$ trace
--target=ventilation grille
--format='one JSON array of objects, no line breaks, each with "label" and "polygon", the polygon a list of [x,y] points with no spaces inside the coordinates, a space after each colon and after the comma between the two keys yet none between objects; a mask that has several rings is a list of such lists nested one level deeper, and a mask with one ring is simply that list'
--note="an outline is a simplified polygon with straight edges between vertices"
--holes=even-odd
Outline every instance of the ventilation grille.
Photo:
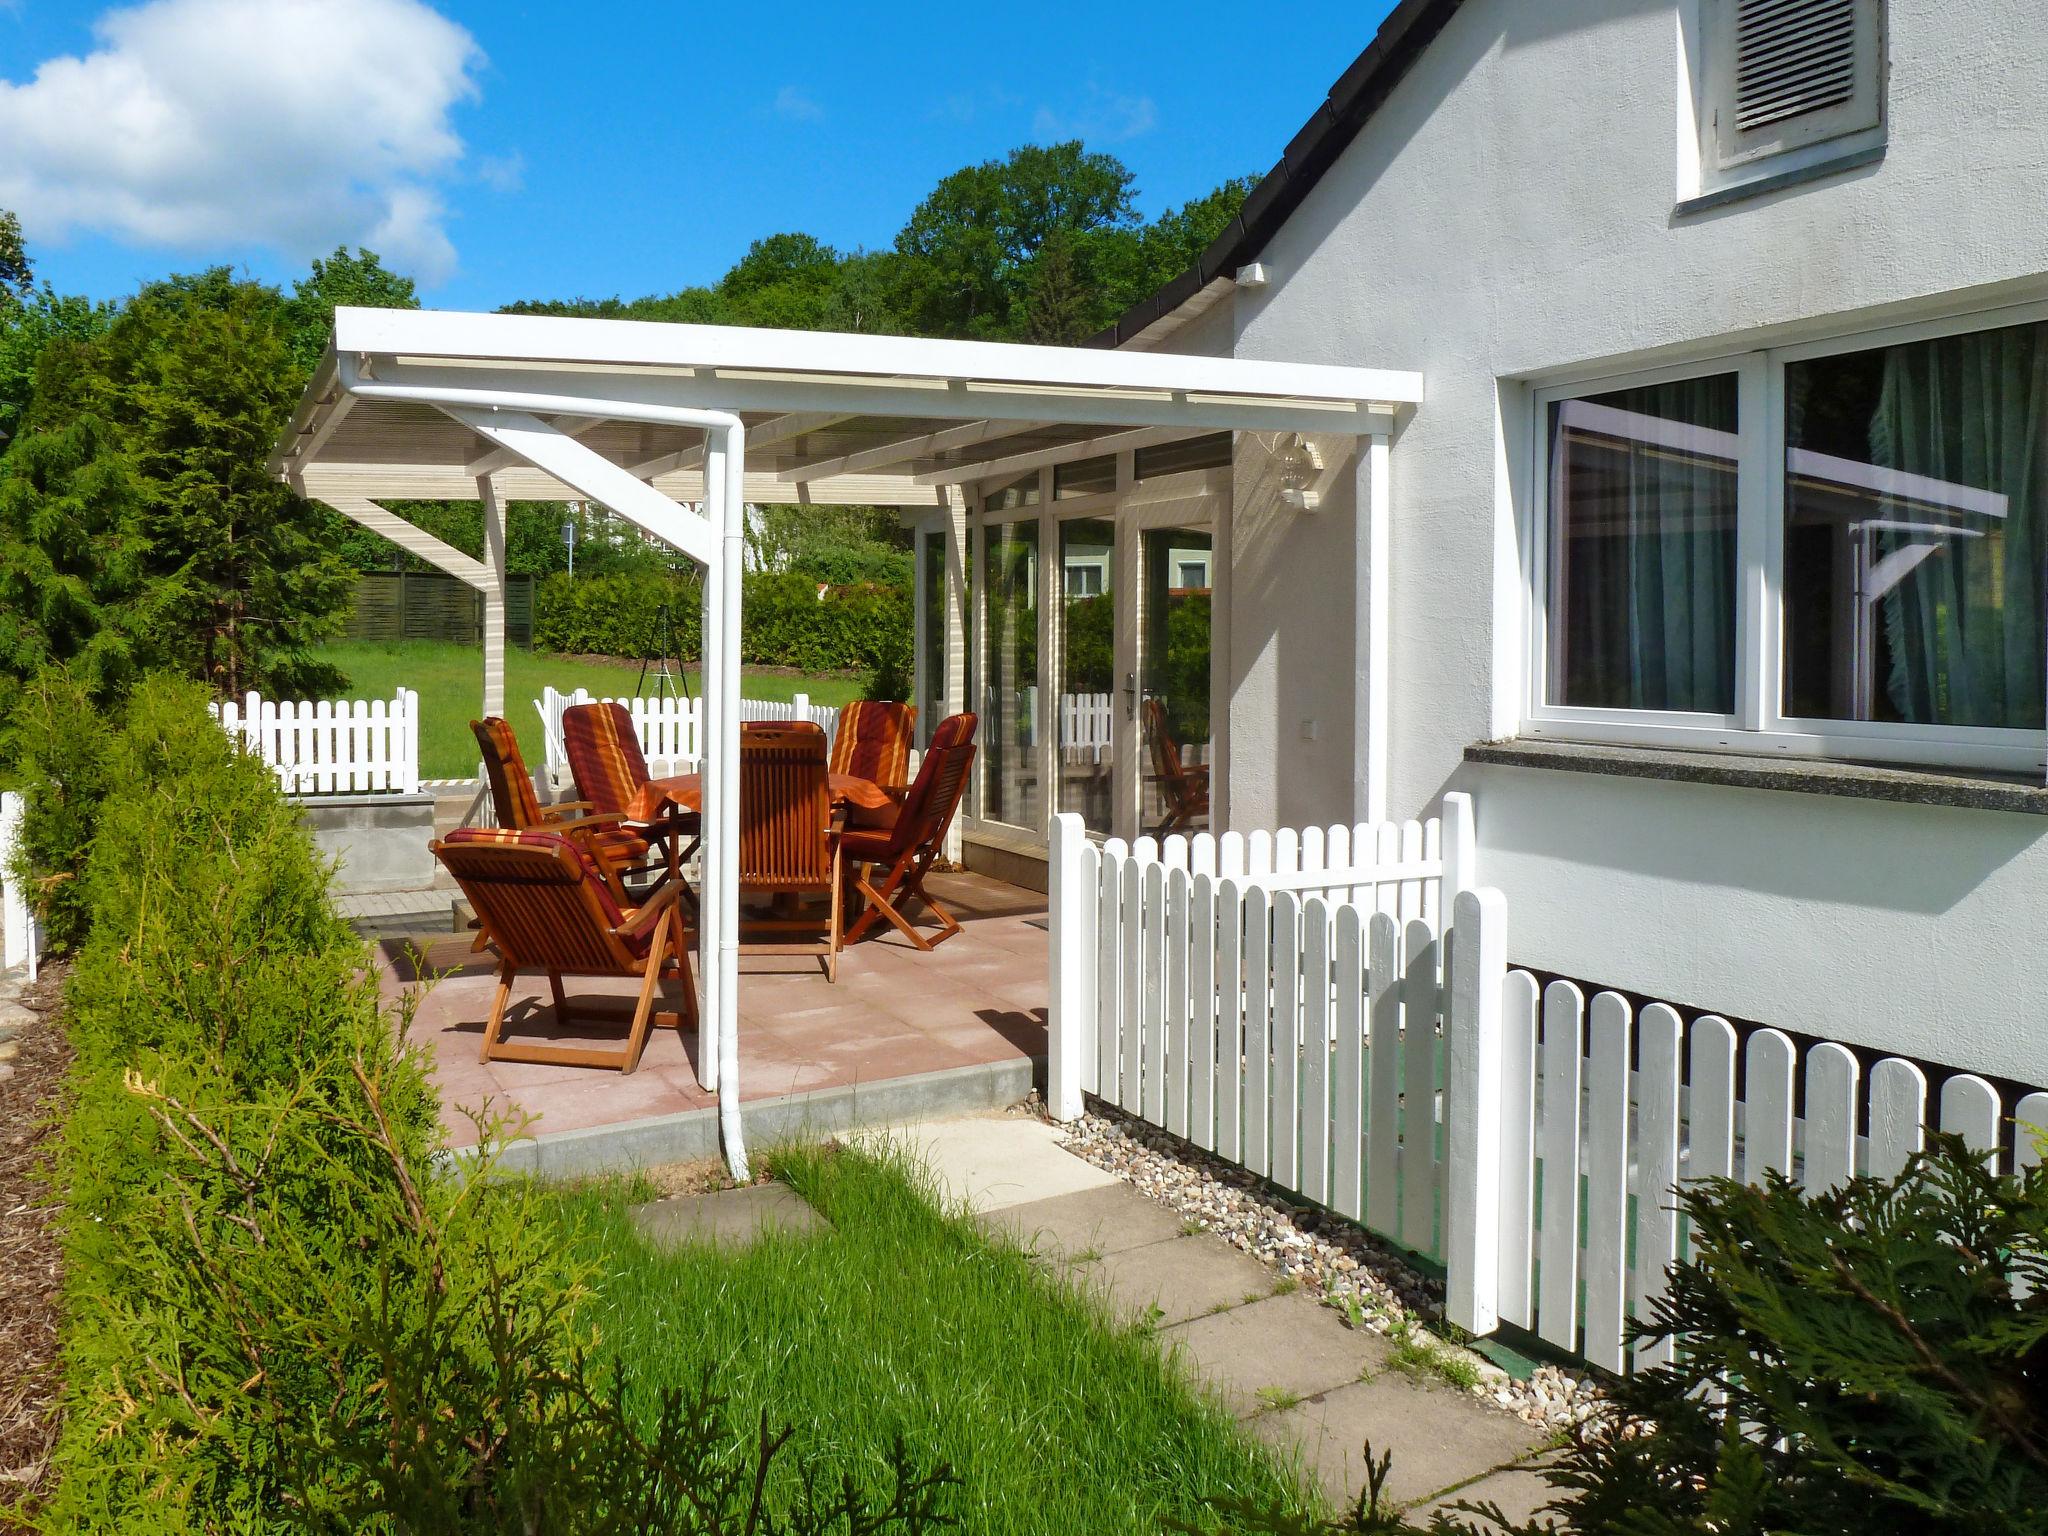
[{"label": "ventilation grille", "polygon": [[1739,0],[1735,42],[1735,113],[1737,129],[1744,133],[1852,101],[1857,87],[1857,0]]}]

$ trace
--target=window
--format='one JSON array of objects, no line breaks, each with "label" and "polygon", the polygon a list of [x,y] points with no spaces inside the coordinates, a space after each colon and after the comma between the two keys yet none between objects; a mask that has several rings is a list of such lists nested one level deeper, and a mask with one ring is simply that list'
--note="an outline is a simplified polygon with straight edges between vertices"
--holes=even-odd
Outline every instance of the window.
[{"label": "window", "polygon": [[1534,604],[1529,727],[1533,733],[2027,771],[2042,765],[2048,643],[2048,309],[1975,319],[1756,354],[1699,369],[1540,394],[1540,503],[1529,546]]},{"label": "window", "polygon": [[1177,562],[1177,576],[1174,585],[1177,590],[1184,592],[1205,592],[1209,589],[1208,564],[1205,560],[1182,560]]},{"label": "window", "polygon": [[1884,142],[1884,0],[1700,0],[1695,77],[1701,188],[1708,191],[1855,154]]},{"label": "window", "polygon": [[1233,438],[1228,431],[1139,448],[1135,451],[1133,473],[1135,479],[1141,481],[1168,474],[1231,467]]},{"label": "window", "polygon": [[1066,595],[1070,598],[1089,598],[1101,596],[1104,591],[1105,562],[1099,559],[1092,559],[1087,563],[1069,563],[1066,570]]},{"label": "window", "polygon": [[1105,456],[1058,465],[1054,471],[1054,500],[1062,500],[1112,492],[1116,487],[1116,461],[1113,455]]}]

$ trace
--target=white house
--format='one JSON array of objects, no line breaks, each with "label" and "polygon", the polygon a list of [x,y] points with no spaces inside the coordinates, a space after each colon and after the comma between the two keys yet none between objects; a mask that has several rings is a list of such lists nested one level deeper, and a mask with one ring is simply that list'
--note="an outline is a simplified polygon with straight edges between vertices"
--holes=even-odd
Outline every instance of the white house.
[{"label": "white house", "polygon": [[[1483,878],[1507,892],[1515,963],[2028,1083],[2048,1074],[2048,817],[2044,772],[2048,565],[2048,116],[2048,10],[2021,0],[1403,0],[1201,262],[1101,338],[1124,349],[1395,366],[1421,373],[1425,398],[1396,418],[1390,450],[1248,432],[1178,517],[1205,515],[1220,555],[1215,636],[1215,815],[1239,828],[1418,813],[1450,788],[1475,792]],[[984,695],[1009,656],[1000,559],[1043,531],[990,514],[978,603]],[[1153,513],[1135,476],[1116,524],[1125,582],[1140,581]],[[1027,821],[1033,807],[992,776],[978,826]],[[1143,663],[1119,645],[1118,682]]]}]

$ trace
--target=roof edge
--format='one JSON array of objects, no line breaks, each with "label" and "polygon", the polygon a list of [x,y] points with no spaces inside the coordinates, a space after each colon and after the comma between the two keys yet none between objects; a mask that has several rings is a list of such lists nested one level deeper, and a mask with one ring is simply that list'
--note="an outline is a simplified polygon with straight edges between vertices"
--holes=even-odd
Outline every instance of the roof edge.
[{"label": "roof edge", "polygon": [[1238,268],[1254,260],[1379,108],[1465,0],[1400,0],[1362,53],[1345,70],[1283,151],[1281,158],[1252,189],[1240,211],[1191,266],[1083,343],[1102,348],[1119,348],[1164,319],[1218,278],[1233,278]]}]

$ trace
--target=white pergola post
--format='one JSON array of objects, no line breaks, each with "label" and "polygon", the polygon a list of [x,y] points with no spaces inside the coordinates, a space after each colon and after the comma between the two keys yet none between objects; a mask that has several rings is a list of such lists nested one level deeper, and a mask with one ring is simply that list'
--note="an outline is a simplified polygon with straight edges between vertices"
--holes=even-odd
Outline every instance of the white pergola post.
[{"label": "white pergola post", "polygon": [[[945,629],[944,675],[941,694],[943,714],[949,715],[965,711],[967,704],[968,651],[971,633],[968,605],[968,497],[962,485],[945,487],[943,624]],[[956,816],[947,833],[945,857],[957,864],[963,851],[960,819]]]},{"label": "white pergola post", "polygon": [[1386,819],[1388,803],[1389,719],[1390,484],[1390,436],[1383,431],[1369,434],[1358,457],[1356,516],[1353,643],[1356,684],[1354,707],[1354,820],[1376,823]]},{"label": "white pergola post", "polygon": [[507,556],[505,514],[491,474],[479,475],[476,482],[482,513],[483,542],[487,580],[482,588],[483,604],[482,648],[483,652],[483,709],[486,716],[504,716],[505,707],[504,686],[505,662],[505,608],[507,589]]},{"label": "white pergola post", "polygon": [[[702,571],[701,641],[704,682],[701,692],[702,728],[700,736],[702,797],[700,808],[703,832],[703,878],[708,884],[712,874],[714,834],[722,819],[725,775],[714,770],[713,758],[727,731],[724,697],[710,683],[726,670],[725,633],[719,618],[725,598],[723,559],[709,562]],[[704,1004],[700,1010],[697,1070],[700,1085],[707,1091],[720,1091],[721,1067],[718,1030],[723,974],[719,962],[721,927],[726,915],[705,902],[699,912],[699,962]],[[713,499],[723,500],[725,480],[725,449],[715,436],[709,436],[704,455],[706,510],[711,513]]]}]

